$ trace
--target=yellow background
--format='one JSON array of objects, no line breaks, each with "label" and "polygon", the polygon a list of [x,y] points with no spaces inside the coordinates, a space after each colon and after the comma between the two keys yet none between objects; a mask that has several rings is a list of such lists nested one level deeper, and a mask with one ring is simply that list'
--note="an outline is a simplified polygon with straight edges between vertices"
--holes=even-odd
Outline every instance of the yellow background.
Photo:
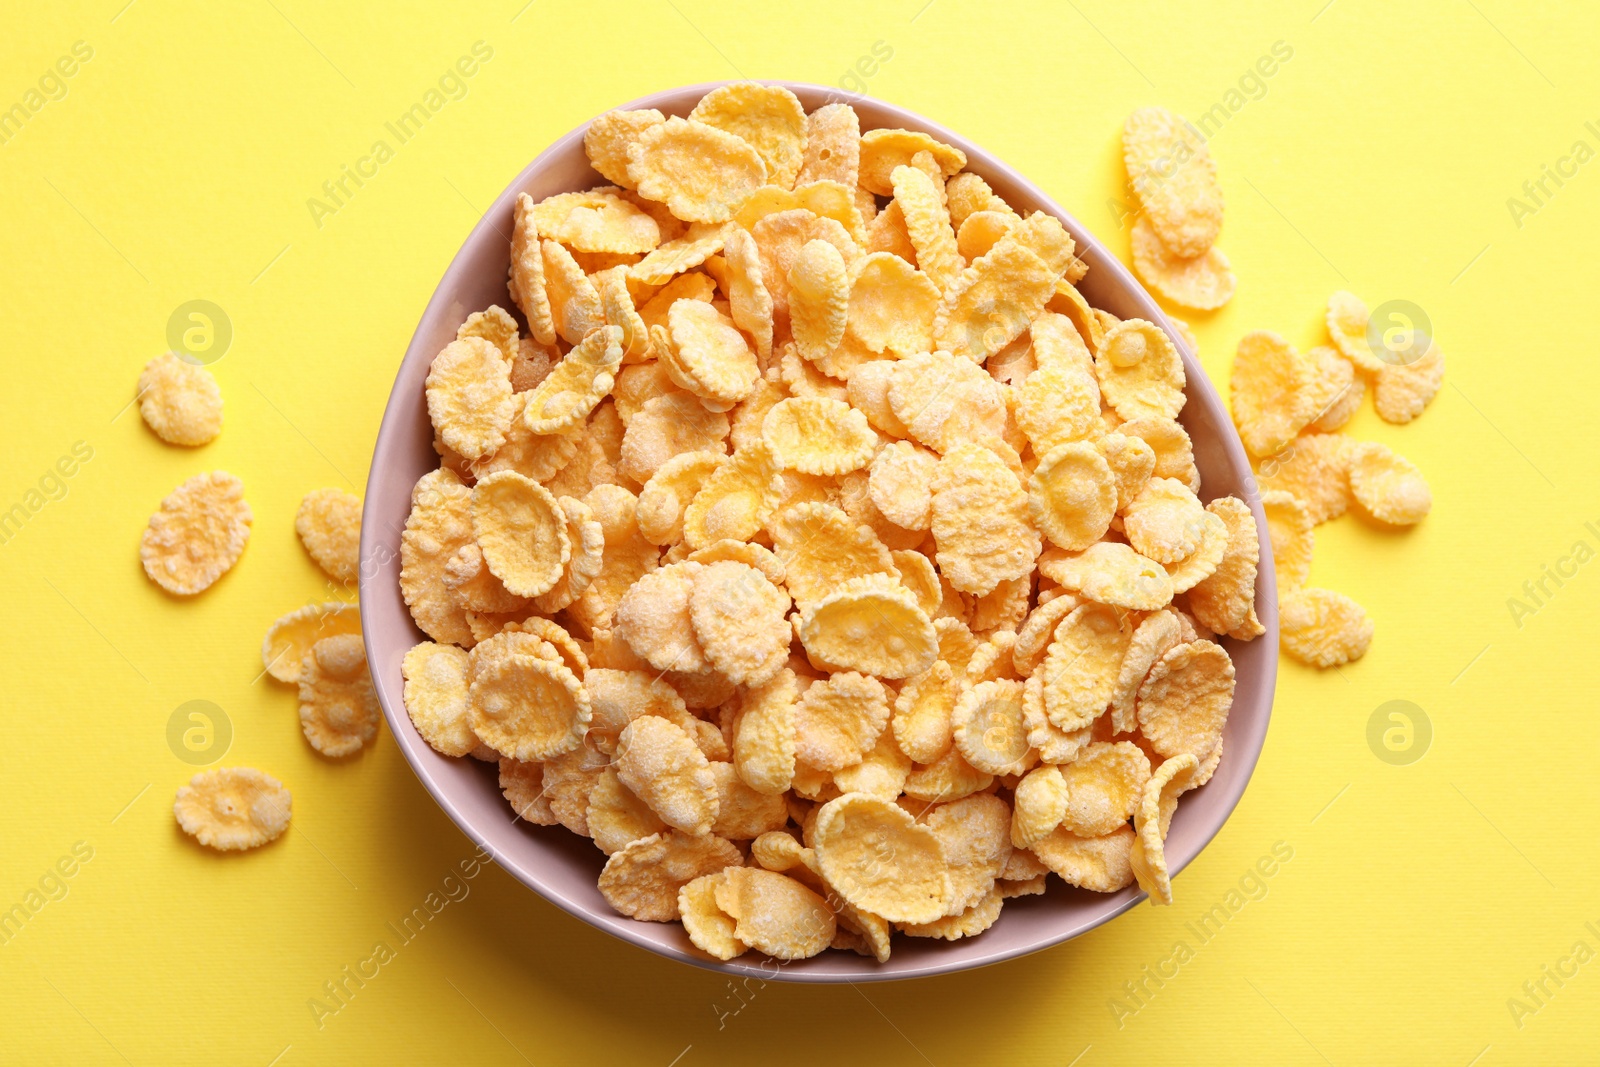
[{"label": "yellow background", "polygon": [[[1600,149],[1593,7],[1469,0],[1127,5],[1100,0],[1003,6],[964,0],[746,5],[727,0],[348,5],[103,0],[10,8],[0,40],[0,107],[9,107],[81,39],[95,54],[0,152],[0,307],[5,308],[0,511],[19,501],[78,440],[94,455],[0,552],[6,743],[0,747],[0,907],[11,907],[81,840],[94,855],[0,952],[3,1059],[21,1063],[629,1062],[1093,1063],[1200,1062],[1498,1064],[1593,1060],[1600,965],[1592,959],[1518,1026],[1506,1002],[1600,926],[1594,669],[1600,565],[1589,562],[1518,626],[1506,602],[1581,539],[1599,549],[1594,349],[1599,163],[1585,166],[1518,227],[1505,202],[1581,139]],[[570,919],[492,868],[319,1029],[307,1004],[473,850],[416,782],[386,733],[364,758],[336,766],[307,749],[289,689],[258,677],[260,635],[283,612],[329,593],[291,530],[299,497],[319,485],[361,490],[392,374],[432,288],[484,206],[549,141],[610,106],[659,88],[744,75],[837,84],[875,44],[892,49],[864,90],[948,124],[1015,165],[1120,249],[1118,125],[1131,108],[1156,102],[1198,118],[1280,40],[1294,54],[1211,140],[1229,205],[1222,241],[1241,282],[1228,308],[1194,320],[1207,370],[1222,383],[1238,336],[1262,327],[1311,345],[1330,290],[1414,301],[1430,315],[1450,362],[1444,390],[1419,422],[1392,428],[1364,407],[1351,431],[1395,446],[1428,474],[1435,513],[1411,533],[1381,533],[1350,517],[1320,528],[1313,582],[1354,595],[1376,619],[1377,639],[1362,662],[1320,674],[1284,661],[1271,732],[1253,783],[1224,832],[1177,881],[1173,909],[1144,907],[1071,944],[975,974],[891,985],[762,988],[736,1001],[725,978],[648,956]],[[176,831],[170,798],[193,771],[167,748],[168,715],[191,698],[219,704],[235,731],[226,762],[263,766],[294,790],[294,827],[273,848],[220,858]],[[192,603],[168,599],[143,578],[135,547],[146,517],[179,481],[211,467],[241,475],[255,513],[254,537],[237,570]],[[227,400],[225,433],[198,451],[162,445],[127,407],[140,366],[164,349],[168,315],[191,298],[217,302],[233,322],[233,346],[213,368]],[[305,205],[479,39],[494,55],[428,126],[319,229]],[[1368,750],[1368,716],[1395,698],[1421,706],[1435,734],[1421,761],[1393,767]],[[1280,842],[1294,855],[1208,945],[1184,932]],[[1195,957],[1121,1025],[1109,1003],[1181,938]]]}]

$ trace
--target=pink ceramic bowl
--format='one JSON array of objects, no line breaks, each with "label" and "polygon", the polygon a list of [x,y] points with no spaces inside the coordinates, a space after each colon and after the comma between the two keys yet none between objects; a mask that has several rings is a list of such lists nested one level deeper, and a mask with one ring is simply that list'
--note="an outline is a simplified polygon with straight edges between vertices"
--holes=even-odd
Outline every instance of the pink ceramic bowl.
[{"label": "pink ceramic bowl", "polygon": [[[438,463],[423,394],[429,363],[470,313],[494,304],[513,308],[506,286],[513,202],[524,191],[535,199],[604,183],[587,163],[580,126],[547,148],[500,194],[451,263],[425,311],[401,364],[378,436],[365,498],[360,602],[371,673],[393,736],[422,783],[459,827],[508,871],[553,904],[610,934],[664,956],[719,971],[804,982],[872,981],[947,974],[1024,955],[1076,937],[1137,905],[1145,896],[1134,886],[1110,895],[1079,890],[1052,878],[1046,895],[1011,899],[996,925],[978,937],[951,943],[898,936],[888,964],[837,950],[781,966],[755,952],[725,963],[695,950],[680,925],[639,922],[613,912],[595,886],[605,858],[590,842],[559,827],[538,827],[517,820],[501,795],[494,766],[473,759],[449,759],[433,751],[413,728],[402,702],[401,658],[424,635],[414,626],[399,590],[399,547],[414,482]],[[1225,732],[1226,755],[1210,783],[1185,797],[1172,823],[1166,850],[1172,872],[1181,872],[1221,828],[1245,790],[1266,735],[1276,673],[1277,615],[1269,542],[1248,460],[1226,412],[1200,366],[1142,286],[1088,230],[1019,173],[965,138],[900,107],[814,85],[783,82],[809,110],[841,98],[854,105],[864,129],[890,127],[921,130],[966,152],[969,166],[1020,212],[1042,209],[1060,218],[1091,269],[1080,288],[1090,303],[1124,318],[1140,317],[1163,325],[1184,353],[1189,397],[1181,418],[1192,438],[1205,499],[1230,494],[1249,500],[1261,532],[1261,567],[1256,608],[1267,632],[1251,643],[1227,642],[1237,670],[1237,694]],[[717,82],[660,92],[623,106],[685,116]]]}]

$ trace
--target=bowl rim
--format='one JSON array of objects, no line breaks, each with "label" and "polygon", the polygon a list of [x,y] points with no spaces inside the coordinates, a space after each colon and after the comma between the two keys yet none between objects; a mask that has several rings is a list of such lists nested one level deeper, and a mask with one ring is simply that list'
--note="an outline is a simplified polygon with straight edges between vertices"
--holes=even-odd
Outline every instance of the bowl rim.
[{"label": "bowl rim", "polygon": [[[1241,472],[1241,493],[1255,520],[1260,548],[1255,604],[1265,631],[1254,641],[1270,643],[1273,652],[1264,656],[1259,683],[1265,694],[1258,720],[1251,719],[1245,746],[1229,746],[1230,762],[1243,771],[1230,778],[1221,810],[1196,836],[1193,850],[1170,859],[1169,870],[1174,879],[1205,850],[1238,808],[1264,747],[1275,697],[1278,622],[1274,570],[1265,517],[1251,464],[1233,423],[1205,371],[1155,299],[1098,237],[1033,181],[975,142],[916,112],[871,96],[812,83],[780,79],[736,79],[688,84],[657,91],[605,110],[659,108],[670,113],[684,97],[743,82],[780,86],[798,94],[857,105],[864,102],[891,117],[902,128],[920,130],[967,153],[969,168],[987,177],[996,174],[1033,194],[1040,208],[1056,216],[1075,239],[1078,255],[1095,272],[1110,276],[1146,319],[1160,326],[1176,344],[1186,372],[1186,408],[1198,402],[1214,425],[1225,428],[1217,441],[1231,466]],[[589,925],[657,955],[719,973],[812,984],[896,981],[960,973],[1026,956],[1076,938],[1117,918],[1147,898],[1136,884],[1106,898],[1125,898],[1038,940],[942,962],[887,972],[868,956],[857,973],[809,971],[779,963],[775,968],[742,957],[726,961],[649,939],[636,928],[654,926],[620,915],[599,914],[546,888],[534,872],[498,851],[425,764],[432,750],[412,725],[396,680],[373,671],[374,686],[392,735],[414,774],[441,809],[480,850],[541,898]],[[465,238],[427,303],[396,372],[377,436],[365,491],[370,498],[395,440],[407,434],[396,404],[409,365],[423,356],[427,326],[452,304],[449,282],[491,229],[503,237],[498,220],[508,217],[516,196],[547,164],[580,143],[593,117],[548,144],[507,184]],[[383,529],[369,508],[364,514],[360,545],[359,605],[363,615],[378,604],[379,588],[396,580],[385,567],[368,567],[370,559],[398,559],[388,542],[400,538]],[[372,626],[362,625],[369,663],[377,662]]]}]

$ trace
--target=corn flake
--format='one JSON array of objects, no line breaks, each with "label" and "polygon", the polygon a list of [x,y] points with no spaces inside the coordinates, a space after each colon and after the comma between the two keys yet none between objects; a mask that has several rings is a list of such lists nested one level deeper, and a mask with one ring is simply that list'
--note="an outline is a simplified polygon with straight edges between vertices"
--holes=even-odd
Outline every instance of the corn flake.
[{"label": "corn flake", "polygon": [[1045,261],[1021,244],[1007,238],[955,276],[944,288],[944,295],[934,317],[934,335],[937,348],[982,364],[1025,331],[1055,292],[1057,277]]},{"label": "corn flake", "polygon": [[1058,625],[1044,659],[1033,675],[1041,680],[1044,711],[1052,726],[1069,733],[1090,725],[1106,708],[1113,696],[1120,666],[1131,640],[1131,630],[1114,609],[1103,604],[1084,604],[1070,612]]},{"label": "corn flake", "polygon": [[740,82],[720,86],[704,96],[690,113],[688,118],[734,135],[751,145],[765,163],[768,180],[784,188],[791,188],[803,163],[807,124],[805,112],[798,99],[786,87]]},{"label": "corn flake", "polygon": [[1225,650],[1211,641],[1196,641],[1173,646],[1157,662],[1140,686],[1137,701],[1137,716],[1141,731],[1155,752],[1166,758],[1190,751],[1197,759],[1209,756],[1218,743],[1232,703],[1235,684],[1234,667]]},{"label": "corn flake", "polygon": [[1374,623],[1359,604],[1343,594],[1321,588],[1307,588],[1280,592],[1280,642],[1283,649],[1296,659],[1309,665],[1321,667],[1337,666],[1360,658],[1369,647],[1374,631]]},{"label": "corn flake", "polygon": [[610,857],[600,875],[599,888],[603,897],[618,913],[643,921],[669,922],[679,919],[679,894],[683,887],[704,875],[713,874],[741,864],[742,856],[731,842],[711,834],[693,835],[670,830],[634,841]]},{"label": "corn flake", "polygon": [[831,670],[857,670],[884,678],[906,678],[929,668],[938,654],[937,637],[931,622],[908,590],[884,577],[872,576],[855,580],[802,609],[799,636],[807,652],[817,664],[824,664]]},{"label": "corn flake", "polygon": [[1134,111],[1125,122],[1123,134],[1123,155],[1130,183],[1144,210],[1141,218],[1147,218],[1162,245],[1176,257],[1191,258],[1204,254],[1215,242],[1222,225],[1223,197],[1217,180],[1215,164],[1198,132],[1184,119],[1165,108],[1147,107]]},{"label": "corn flake", "polygon": [[363,642],[359,634],[337,634],[317,641],[305,656],[298,685],[302,728],[309,742],[322,754],[336,758],[355,753],[375,737],[381,713],[367,666]]},{"label": "corn flake", "polygon": [[1280,597],[1288,590],[1304,586],[1309,579],[1314,545],[1314,525],[1304,504],[1290,493],[1278,490],[1261,493],[1261,500],[1272,547],[1275,572]]},{"label": "corn flake", "polygon": [[142,418],[155,434],[166,442],[188,446],[198,446],[213,440],[222,430],[223,402],[219,386],[209,370],[169,352],[150,360],[138,378],[136,394]]},{"label": "corn flake", "polygon": [[260,846],[278,838],[287,828],[291,817],[292,799],[290,793],[280,782],[261,771],[242,767],[225,767],[201,771],[177,791],[173,812],[181,828],[201,844],[222,851],[243,850]]},{"label": "corn flake", "polygon": [[1020,578],[1030,574],[1040,550],[1040,538],[1028,515],[1028,498],[1015,474],[994,452],[979,445],[961,444],[948,451],[939,463],[932,487],[932,530],[937,548],[937,559],[941,572],[958,591],[981,595],[992,591],[1001,581]]},{"label": "corn flake", "polygon": [[237,562],[249,539],[253,513],[243,498],[243,484],[237,477],[221,470],[192,476],[164,498],[140,539],[140,560],[148,577],[171,594],[186,596],[198,594],[208,588]]},{"label": "corn flake", "polygon": [[955,894],[940,836],[893,803],[865,794],[848,794],[824,804],[817,815],[812,845],[821,874],[849,904],[893,922],[931,922],[945,915]]},{"label": "corn flake", "polygon": [[1160,296],[1174,304],[1196,310],[1210,310],[1221,307],[1233,296],[1237,283],[1227,256],[1214,246],[1189,260],[1175,256],[1162,244],[1149,219],[1142,215],[1135,219],[1132,229],[1132,258],[1136,274]]},{"label": "corn flake", "polygon": [[1421,473],[1412,463],[1379,443],[1365,443],[1352,450],[1349,471],[1351,494],[1365,512],[1381,522],[1393,525],[1412,525],[1422,520],[1431,509],[1431,492]]},{"label": "corn flake", "polygon": [[644,129],[628,147],[627,173],[641,196],[664,203],[676,217],[689,222],[721,223],[727,221],[740,201],[766,181],[768,168],[754,146],[741,137],[700,122],[673,117]]}]

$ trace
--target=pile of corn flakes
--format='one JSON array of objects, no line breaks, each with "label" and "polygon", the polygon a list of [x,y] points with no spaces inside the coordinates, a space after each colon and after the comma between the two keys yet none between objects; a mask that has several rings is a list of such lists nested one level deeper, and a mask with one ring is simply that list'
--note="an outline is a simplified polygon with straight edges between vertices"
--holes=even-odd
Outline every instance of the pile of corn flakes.
[{"label": "pile of corn flakes", "polygon": [[[861,128],[848,103],[807,112],[785,88],[740,82],[709,92],[686,118],[645,110],[611,112],[590,124],[584,145],[605,185],[516,204],[508,292],[521,320],[497,305],[471,315],[431,364],[425,392],[441,465],[418,480],[402,541],[401,592],[427,639],[404,657],[404,703],[419,732],[439,753],[498,761],[501,788],[518,818],[588,836],[607,858],[598,889],[621,915],[683,925],[692,944],[720,960],[754,950],[788,961],[838,947],[887,961],[893,934],[953,940],[983,933],[1010,897],[1045,893],[1047,875],[1107,894],[1137,883],[1158,903],[1172,900],[1163,843],[1180,796],[1207,783],[1220,762],[1235,673],[1222,639],[1255,639],[1256,528],[1246,504],[1228,496],[1203,503],[1190,440],[1177,418],[1186,400],[1184,362],[1161,327],[1092,309],[1076,287],[1088,269],[1054,216],[1019,213],[966,166],[964,153],[919,131]],[[1206,300],[1232,285],[1203,196],[1173,188],[1156,235],[1185,252],[1173,280]]]}]

